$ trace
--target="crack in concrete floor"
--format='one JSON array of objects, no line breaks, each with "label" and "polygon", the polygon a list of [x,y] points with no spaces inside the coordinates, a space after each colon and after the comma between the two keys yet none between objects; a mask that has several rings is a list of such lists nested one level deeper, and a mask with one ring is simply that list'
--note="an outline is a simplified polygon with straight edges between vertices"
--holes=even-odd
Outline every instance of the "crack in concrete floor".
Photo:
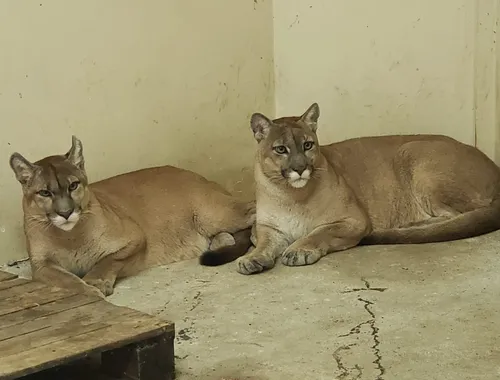
[{"label": "crack in concrete floor", "polygon": [[[375,364],[378,373],[376,376],[375,380],[384,380],[383,376],[386,371],[382,363],[382,356],[380,352],[380,342],[379,329],[376,324],[376,316],[371,307],[375,303],[363,298],[358,295],[357,300],[363,304],[363,308],[371,318],[362,322],[351,328],[349,332],[345,334],[339,335],[339,337],[349,337],[355,335],[360,334],[362,326],[369,326],[373,343],[371,349],[375,358],[372,363]],[[348,350],[357,344],[354,343],[342,346],[335,350],[333,356],[337,364],[338,371],[340,372],[338,379],[340,380],[347,379],[348,375],[353,375],[352,380],[362,379],[361,378],[363,374],[362,367],[357,363],[352,367],[348,368],[343,364],[341,352]],[[342,291],[343,294],[364,292],[365,291],[384,292],[388,288],[376,287],[371,287],[371,285],[365,278],[361,278],[361,281],[366,285],[362,288],[354,288],[346,291]],[[356,374],[352,374],[355,370]]]}]

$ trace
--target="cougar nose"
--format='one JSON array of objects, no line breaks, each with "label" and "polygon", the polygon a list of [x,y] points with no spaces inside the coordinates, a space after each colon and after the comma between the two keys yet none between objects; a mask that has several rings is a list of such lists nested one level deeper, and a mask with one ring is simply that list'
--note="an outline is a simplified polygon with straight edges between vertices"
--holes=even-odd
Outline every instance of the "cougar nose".
[{"label": "cougar nose", "polygon": [[67,220],[73,212],[75,210],[71,209],[70,210],[62,211],[58,211],[57,214],[63,217]]},{"label": "cougar nose", "polygon": [[306,168],[305,166],[301,167],[303,166],[295,168],[293,169],[300,175],[302,175],[303,171],[304,172]]}]

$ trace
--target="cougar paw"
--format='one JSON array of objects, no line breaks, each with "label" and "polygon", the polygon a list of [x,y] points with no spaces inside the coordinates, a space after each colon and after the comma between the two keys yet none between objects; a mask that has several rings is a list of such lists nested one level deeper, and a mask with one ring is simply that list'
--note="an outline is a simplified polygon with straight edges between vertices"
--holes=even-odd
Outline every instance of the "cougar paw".
[{"label": "cougar paw", "polygon": [[84,279],[87,284],[96,288],[106,296],[112,295],[114,290],[113,282],[109,280],[105,279],[101,279],[97,278],[99,279]]},{"label": "cougar paw", "polygon": [[209,247],[209,250],[213,251],[223,247],[234,245],[235,245],[235,241],[234,237],[230,234],[226,232],[221,232],[213,237]]},{"label": "cougar paw", "polygon": [[247,275],[261,272],[274,266],[274,259],[273,259],[266,255],[259,255],[249,254],[236,259],[237,271],[242,274]]},{"label": "cougar paw", "polygon": [[101,298],[105,298],[105,295],[97,288],[91,285],[85,284],[85,286],[83,290],[83,293],[89,296],[92,296]]},{"label": "cougar paw", "polygon": [[304,249],[298,248],[300,249],[294,249],[286,250],[282,255],[281,260],[284,265],[289,266],[300,266],[309,265],[314,263],[318,261],[321,257],[321,253],[316,250],[312,250]]}]

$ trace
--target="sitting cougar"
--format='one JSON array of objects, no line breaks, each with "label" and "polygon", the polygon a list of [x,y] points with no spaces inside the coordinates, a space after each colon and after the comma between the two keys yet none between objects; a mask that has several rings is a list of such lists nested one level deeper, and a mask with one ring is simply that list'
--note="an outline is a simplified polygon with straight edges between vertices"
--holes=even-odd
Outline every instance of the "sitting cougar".
[{"label": "sitting cougar", "polygon": [[256,193],[257,199],[256,246],[254,250],[237,260],[237,270],[243,274],[252,274],[274,266],[276,258],[281,255],[282,263],[289,266],[313,264],[328,253],[347,249],[360,244],[394,244],[439,242],[465,238],[491,232],[500,228],[500,169],[478,149],[445,136],[431,135],[363,137],[319,147],[316,133],[319,114],[319,105],[314,104],[300,117],[283,117],[272,121],[258,112],[251,117],[251,126],[258,145],[255,166]]},{"label": "sitting cougar", "polygon": [[[71,149],[64,155],[49,156],[32,164],[17,152],[10,157],[10,165],[22,186],[23,194],[24,227],[33,275],[35,279],[64,288],[73,288],[78,291],[102,297],[112,294],[116,279],[134,274],[148,267],[196,257],[209,248],[215,249],[214,244],[227,246],[219,249],[226,256],[233,255],[233,259],[245,253],[250,246],[250,229],[255,219],[255,204],[238,201],[221,187],[192,172],[169,166],[149,168],[120,175],[89,185],[85,169],[82,143],[74,135]],[[218,254],[216,250],[208,252],[213,255]]]}]

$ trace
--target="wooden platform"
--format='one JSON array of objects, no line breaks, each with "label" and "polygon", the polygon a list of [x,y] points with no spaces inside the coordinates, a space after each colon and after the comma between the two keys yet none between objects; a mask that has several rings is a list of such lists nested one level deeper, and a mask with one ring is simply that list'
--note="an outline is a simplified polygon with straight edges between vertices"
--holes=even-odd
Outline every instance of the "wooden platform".
[{"label": "wooden platform", "polygon": [[102,355],[102,371],[111,377],[144,380],[174,380],[174,324],[128,308],[116,306],[100,298],[81,295],[71,291],[48,286],[39,282],[26,280],[0,270],[0,379],[14,379],[68,363],[98,353]]}]

